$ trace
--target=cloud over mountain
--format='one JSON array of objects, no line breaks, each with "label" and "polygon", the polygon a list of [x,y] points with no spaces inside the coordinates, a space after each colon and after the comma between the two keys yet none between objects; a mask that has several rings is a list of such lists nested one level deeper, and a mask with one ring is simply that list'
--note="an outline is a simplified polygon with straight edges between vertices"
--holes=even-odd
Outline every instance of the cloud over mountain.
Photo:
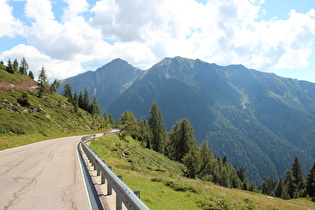
[{"label": "cloud over mountain", "polygon": [[[286,20],[277,19],[261,20],[265,12],[262,8],[264,1],[232,0],[216,1],[209,1],[203,4],[193,0],[150,1],[138,0],[127,1],[115,0],[100,0],[95,2],[83,0],[76,1],[66,0],[62,2],[45,0],[30,0],[22,1],[24,14],[20,18],[15,17],[14,8],[10,6],[10,2],[2,0],[0,10],[3,17],[0,23],[1,29],[0,38],[6,36],[19,36],[27,40],[26,49],[33,48],[40,53],[39,58],[45,57],[42,63],[36,62],[36,58],[29,55],[27,50],[23,53],[15,47],[1,53],[0,59],[6,60],[10,57],[23,56],[32,63],[36,63],[33,70],[36,74],[42,65],[48,66],[47,71],[53,77],[62,78],[71,76],[89,69],[93,69],[117,57],[121,57],[136,66],[150,67],[154,63],[166,56],[181,56],[195,58],[224,65],[235,63],[242,63],[248,67],[266,71],[279,69],[302,68],[310,65],[308,60],[314,47],[315,23],[315,9],[303,14],[292,9]],[[54,63],[64,64],[64,68],[54,67]]]}]

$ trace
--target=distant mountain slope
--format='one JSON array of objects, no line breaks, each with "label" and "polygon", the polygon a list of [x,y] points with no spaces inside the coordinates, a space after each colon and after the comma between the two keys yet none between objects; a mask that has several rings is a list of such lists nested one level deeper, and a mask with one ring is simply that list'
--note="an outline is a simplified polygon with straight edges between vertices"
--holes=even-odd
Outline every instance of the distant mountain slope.
[{"label": "distant mountain slope", "polygon": [[298,156],[305,172],[309,169],[315,157],[315,114],[315,84],[279,77],[273,74],[264,73],[248,69],[241,65],[233,65],[225,67],[207,63],[200,60],[192,60],[179,57],[166,58],[141,75],[131,86],[111,103],[107,109],[117,120],[123,111],[128,110],[132,111],[138,119],[147,118],[151,104],[155,100],[161,109],[168,129],[179,119],[186,117],[190,119],[195,130],[198,141],[207,140],[214,153],[221,156],[227,155],[231,163],[239,167],[243,166],[251,180],[258,184],[264,177],[278,178],[284,175],[285,169],[289,168],[294,156]]},{"label": "distant mountain slope", "polygon": [[105,111],[114,99],[125,91],[132,83],[137,77],[143,73],[143,71],[139,69],[134,67],[123,60],[119,59],[115,59],[109,63],[99,68],[95,71],[89,71],[62,81],[61,88],[57,91],[61,94],[63,90],[63,86],[68,83],[72,86],[73,94],[76,90],[78,95],[80,91],[84,93],[85,88],[89,91],[90,100],[92,101],[94,96],[96,96],[101,109]]}]

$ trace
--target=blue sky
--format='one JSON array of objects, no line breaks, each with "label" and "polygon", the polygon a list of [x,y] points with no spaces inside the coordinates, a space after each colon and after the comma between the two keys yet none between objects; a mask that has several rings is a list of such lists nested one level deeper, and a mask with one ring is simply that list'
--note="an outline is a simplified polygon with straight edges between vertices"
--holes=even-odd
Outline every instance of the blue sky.
[{"label": "blue sky", "polygon": [[115,0],[0,0],[0,60],[6,61],[10,58],[19,60],[25,57],[36,76],[43,64],[51,79],[57,78],[61,79],[76,75],[88,70],[94,70],[118,57],[123,59],[136,66],[146,69],[166,57],[180,56],[194,59],[198,58],[204,61],[221,65],[242,64],[247,67],[266,72],[271,72],[280,76],[315,82],[315,2],[311,0],[288,1],[282,0],[166,0],[131,0],[127,1]]}]

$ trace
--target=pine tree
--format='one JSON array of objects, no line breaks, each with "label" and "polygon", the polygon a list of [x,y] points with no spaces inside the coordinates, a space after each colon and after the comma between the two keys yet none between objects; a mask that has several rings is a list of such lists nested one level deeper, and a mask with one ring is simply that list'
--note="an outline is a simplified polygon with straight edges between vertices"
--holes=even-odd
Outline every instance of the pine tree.
[{"label": "pine tree", "polygon": [[33,72],[31,71],[29,71],[28,75],[31,79],[35,80],[33,79],[35,78]]},{"label": "pine tree", "polygon": [[73,104],[73,100],[72,89],[71,85],[68,83],[67,83],[64,85],[64,89],[62,93],[64,94],[62,95],[68,99],[68,103],[69,102]]},{"label": "pine tree", "polygon": [[101,112],[101,111],[98,104],[96,97],[95,96],[92,102],[89,107],[89,113],[93,115],[94,116],[100,116]]},{"label": "pine tree", "polygon": [[182,120],[177,121],[175,126],[172,129],[170,135],[170,142],[172,149],[173,150],[171,150],[173,154],[171,155],[175,160],[180,161],[181,161],[184,156],[188,153],[189,153],[190,149],[196,145],[197,144],[196,140],[194,136],[194,131],[188,119],[189,118],[185,118]]},{"label": "pine tree", "polygon": [[187,170],[185,173],[185,175],[189,178],[195,178],[199,170],[200,164],[200,159],[197,145],[194,145],[194,146],[190,148],[189,152],[185,154],[181,161],[186,166]]},{"label": "pine tree", "polygon": [[19,70],[19,64],[16,58],[13,63],[13,70],[14,72],[18,72]]},{"label": "pine tree", "polygon": [[140,131],[139,129],[138,140],[142,143],[143,147],[144,145],[145,147],[150,149],[151,143],[151,135],[149,125],[147,120],[145,119],[144,119],[139,122]]},{"label": "pine tree", "polygon": [[14,73],[13,66],[11,61],[9,57],[7,64],[7,66],[6,71],[10,73]]},{"label": "pine tree", "polygon": [[78,105],[82,110],[84,106],[83,98],[83,95],[81,91],[80,91],[78,99]]},{"label": "pine tree", "polygon": [[74,111],[77,113],[78,111],[78,106],[79,108],[78,103],[78,97],[76,91],[75,92],[73,98]]},{"label": "pine tree", "polygon": [[296,193],[295,191],[296,195],[293,197],[303,197],[304,195],[305,186],[305,182],[302,169],[301,168],[299,161],[297,157],[296,158],[295,156],[294,161],[292,164],[292,168],[291,168],[293,179],[293,183]]},{"label": "pine tree", "polygon": [[38,97],[40,98],[48,91],[49,87],[47,79],[46,72],[44,67],[43,65],[39,75],[38,82],[39,86]]},{"label": "pine tree", "polygon": [[315,199],[315,161],[313,165],[314,166],[312,166],[307,175],[306,188],[307,192],[309,195],[309,196],[313,198],[314,201]]},{"label": "pine tree", "polygon": [[51,84],[50,89],[51,92],[56,92],[56,90],[60,87],[60,83],[61,84],[59,80],[55,79],[53,83]]},{"label": "pine tree", "polygon": [[166,136],[166,129],[164,124],[162,123],[163,119],[162,114],[158,107],[156,102],[154,101],[151,107],[150,112],[151,115],[148,122],[152,136],[152,144],[151,148],[156,151],[163,154],[164,153]]},{"label": "pine tree", "polygon": [[27,75],[27,71],[29,67],[29,66],[24,57],[23,57],[21,61],[21,64],[19,70],[20,73],[23,74]]},{"label": "pine tree", "polygon": [[202,145],[201,143],[199,154],[200,152],[200,170],[198,174],[199,174],[201,178],[206,176],[211,173],[211,159],[215,158],[212,155],[211,151],[208,147],[208,144],[204,139]]},{"label": "pine tree", "polygon": [[281,179],[280,179],[276,186],[274,190],[274,196],[280,198],[282,196],[283,188],[283,183]]},{"label": "pine tree", "polygon": [[137,135],[139,128],[137,120],[132,112],[128,111],[125,111],[120,117],[120,118],[118,122],[118,126],[120,130],[119,134],[121,137],[130,136],[128,135],[133,136]]},{"label": "pine tree", "polygon": [[295,190],[294,182],[294,178],[293,175],[292,170],[287,170],[286,173],[286,177],[285,175],[283,190],[282,194],[282,198],[287,199],[289,199],[294,198]]},{"label": "pine tree", "polygon": [[83,110],[88,111],[90,106],[89,98],[89,94],[86,88],[85,87],[84,96],[83,94],[82,109],[85,109]]}]

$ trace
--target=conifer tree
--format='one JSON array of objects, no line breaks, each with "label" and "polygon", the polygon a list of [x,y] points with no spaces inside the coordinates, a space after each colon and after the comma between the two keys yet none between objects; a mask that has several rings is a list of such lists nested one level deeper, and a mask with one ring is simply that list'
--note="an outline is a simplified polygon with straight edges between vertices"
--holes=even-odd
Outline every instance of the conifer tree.
[{"label": "conifer tree", "polygon": [[78,103],[78,97],[76,91],[75,92],[73,98],[74,111],[77,113],[78,111],[78,106],[79,108]]},{"label": "conifer tree", "polygon": [[187,168],[187,172],[186,170],[185,175],[189,178],[195,178],[199,170],[200,164],[200,159],[197,145],[196,144],[190,148],[189,152],[185,154],[181,161]]},{"label": "conifer tree", "polygon": [[283,189],[282,196],[283,199],[289,199],[294,198],[295,190],[294,182],[293,179],[294,179],[293,175],[292,170],[287,170],[286,172],[286,176],[285,176]]},{"label": "conifer tree", "polygon": [[92,102],[89,107],[89,113],[93,115],[94,116],[100,116],[101,112],[101,111],[98,104],[96,97],[95,96]]},{"label": "conifer tree", "polygon": [[171,151],[173,152],[172,156],[175,160],[180,161],[181,161],[184,156],[189,152],[191,148],[197,145],[196,139],[195,139],[194,135],[194,131],[188,119],[189,118],[185,118],[182,120],[177,121],[170,134],[170,142],[172,149]]},{"label": "conifer tree", "polygon": [[145,147],[150,149],[151,143],[151,135],[149,125],[147,120],[145,119],[144,119],[139,122],[140,131],[139,129],[138,140],[142,143],[143,147],[144,145]]},{"label": "conifer tree", "polygon": [[120,118],[118,122],[118,126],[120,129],[119,135],[122,137],[129,136],[129,135],[135,137],[133,136],[137,135],[139,128],[137,120],[132,112],[128,111],[125,111],[120,117]]},{"label": "conifer tree", "polygon": [[163,119],[162,114],[158,107],[157,103],[154,101],[151,107],[150,112],[151,115],[148,122],[152,136],[152,144],[151,148],[156,151],[163,154],[164,153],[166,136],[166,129],[164,124],[162,123]]},{"label": "conifer tree", "polygon": [[312,166],[307,175],[306,187],[307,193],[308,193],[310,197],[312,197],[315,202],[315,161],[313,165],[314,166]]},{"label": "conifer tree", "polygon": [[82,109],[85,109],[83,110],[88,111],[90,106],[89,98],[89,94],[86,88],[85,87],[84,96],[83,94]]},{"label": "conifer tree", "polygon": [[65,97],[69,100],[67,101],[73,104],[73,100],[72,89],[71,85],[68,83],[67,82],[64,86],[63,95]]},{"label": "conifer tree", "polygon": [[204,177],[211,173],[211,159],[213,159],[213,157],[211,151],[208,147],[208,144],[204,139],[202,145],[201,143],[199,154],[200,152],[200,170],[198,174],[201,176],[199,177]]},{"label": "conifer tree", "polygon": [[33,72],[31,71],[29,71],[28,75],[31,79],[35,80],[33,79],[35,78]]},{"label": "conifer tree", "polygon": [[13,63],[13,70],[14,72],[18,72],[19,70],[19,64],[16,58]]},{"label": "conifer tree", "polygon": [[56,92],[58,88],[59,88],[61,83],[60,82],[59,80],[55,79],[53,83],[51,84],[50,89],[51,92]]},{"label": "conifer tree", "polygon": [[276,186],[274,190],[274,196],[280,198],[282,196],[283,188],[283,183],[281,179],[280,179]]},{"label": "conifer tree", "polygon": [[24,57],[23,57],[21,61],[20,67],[19,70],[20,73],[23,74],[27,75],[27,71],[29,67],[29,66]]},{"label": "conifer tree", "polygon": [[84,106],[83,98],[83,95],[81,91],[80,91],[78,99],[78,105],[82,110]]},{"label": "conifer tree", "polygon": [[42,66],[42,68],[40,72],[38,80],[39,88],[38,97],[41,98],[44,94],[45,93],[48,91],[49,87],[48,83],[47,78],[46,72],[44,66]]},{"label": "conifer tree", "polygon": [[301,168],[299,161],[297,157],[296,158],[295,156],[294,161],[292,164],[292,168],[291,168],[293,179],[293,184],[296,192],[294,197],[302,197],[304,196],[305,186],[305,182],[302,169]]},{"label": "conifer tree", "polygon": [[7,64],[7,66],[6,70],[10,73],[14,73],[13,66],[11,61],[9,57]]}]

